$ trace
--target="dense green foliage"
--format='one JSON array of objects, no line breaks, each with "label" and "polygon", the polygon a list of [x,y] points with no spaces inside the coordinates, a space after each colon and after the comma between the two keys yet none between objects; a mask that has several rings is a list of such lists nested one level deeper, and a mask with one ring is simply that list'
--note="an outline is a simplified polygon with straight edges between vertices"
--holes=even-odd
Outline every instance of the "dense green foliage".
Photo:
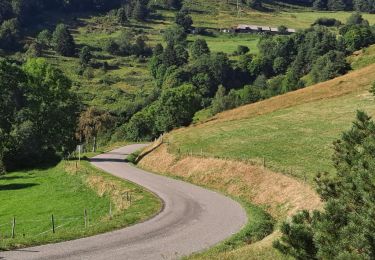
[{"label": "dense green foliage", "polygon": [[[310,84],[332,79],[347,72],[350,68],[345,56],[356,50],[375,42],[375,33],[361,15],[354,13],[348,20],[347,24],[340,26],[340,32],[338,36],[325,26],[317,25],[292,35],[264,36],[260,39],[258,46],[259,55],[249,55],[247,47],[239,46],[235,54],[239,56],[238,61],[230,61],[227,55],[223,53],[211,53],[205,40],[199,38],[190,44],[188,53],[186,28],[182,27],[180,22],[181,10],[177,15],[176,22],[180,23],[167,28],[164,32],[165,48],[160,45],[156,46],[149,64],[150,70],[162,95],[171,88],[181,89],[180,85],[189,84],[194,86],[189,90],[200,97],[201,102],[193,108],[189,108],[189,113],[204,108],[211,107],[212,114],[298,89]],[[162,113],[159,105],[153,104],[132,118],[126,129],[127,137],[134,140],[145,138],[150,139],[164,132],[186,124],[189,120],[177,120],[178,114],[183,110],[178,110],[174,113]],[[166,127],[156,127],[155,117],[165,115],[164,121],[169,121]],[[335,23],[337,21],[320,20],[320,24]],[[155,123],[145,123],[149,120]]]},{"label": "dense green foliage", "polygon": [[187,33],[191,28],[193,23],[193,21],[187,9],[181,9],[176,15],[175,20],[176,24],[184,28]]},{"label": "dense green foliage", "polygon": [[[81,34],[82,38],[75,36],[78,44],[74,41],[71,32],[75,32],[72,23],[58,25],[54,31],[42,30],[33,41],[28,42],[25,46],[26,53],[22,58],[49,56],[51,52],[60,56],[75,56],[65,60],[76,64],[77,68],[69,71],[69,75],[73,74],[75,91],[81,92],[88,101],[93,94],[87,86],[98,85],[111,94],[89,104],[115,104],[119,98],[127,100],[109,111],[116,123],[110,126],[119,130],[110,129],[104,139],[109,140],[111,133],[116,132],[112,139],[114,141],[125,138],[130,140],[151,139],[164,132],[190,123],[195,112],[201,109],[211,108],[212,114],[246,104],[251,103],[341,75],[349,69],[346,59],[348,54],[374,42],[373,28],[358,14],[354,14],[344,26],[334,19],[318,19],[314,26],[292,35],[262,36],[258,45],[259,53],[247,47],[244,42],[239,42],[236,50],[231,50],[229,55],[212,51],[206,41],[210,41],[207,35],[197,36],[188,34],[200,34],[200,28],[194,28],[192,19],[197,11],[191,5],[175,0],[166,1],[162,0],[152,1],[143,0],[113,1],[102,3],[95,1],[96,7],[84,8],[91,0],[79,5],[72,1],[61,6],[57,0],[56,4],[40,5],[41,10],[77,10],[81,11],[96,10],[106,11],[112,9],[101,21],[118,26],[119,31],[111,32],[109,37],[104,35],[94,44],[90,44],[85,37],[86,33],[97,30],[93,28]],[[150,73],[154,79],[155,86],[152,86],[152,77],[147,78],[150,90],[146,92],[140,90],[132,93],[122,90],[133,84],[121,82],[122,77],[134,81],[133,75],[114,74],[115,70],[127,71],[124,66],[133,68],[131,73],[139,73],[141,64],[148,61]],[[4,50],[11,50],[5,46],[17,49],[17,43],[22,31],[12,25],[24,23],[18,14],[14,12],[12,6],[9,13],[4,10],[4,26],[12,29],[4,29],[6,37],[0,44],[4,43]],[[153,19],[159,15],[153,11],[158,8],[173,9],[175,16],[170,21],[175,23],[166,28],[160,27],[160,35],[148,34],[149,30],[138,20]],[[268,6],[260,1],[243,1],[248,7],[264,10]],[[334,32],[326,27],[335,25],[340,29]],[[114,93],[104,87],[116,85]],[[161,36],[166,44],[157,44]],[[188,106],[178,105],[184,101]],[[179,109],[171,109],[174,105]],[[280,26],[284,31],[287,27]]]},{"label": "dense green foliage", "polygon": [[[229,91],[220,91],[213,101],[211,111],[213,114],[242,105],[255,102],[259,100],[298,89],[310,84],[325,81],[346,73],[350,68],[345,56],[352,52],[369,45],[375,42],[375,31],[369,26],[367,21],[360,15],[356,13],[348,18],[347,24],[340,26],[340,34],[338,37],[324,26],[315,26],[290,36],[266,36],[261,39],[258,45],[259,51],[259,55],[255,56],[241,55],[237,64],[237,69],[250,78],[251,85],[247,85],[241,90],[228,89]],[[335,23],[335,20],[321,19],[315,23],[329,26]],[[308,79],[312,82],[306,82],[306,75]],[[228,92],[226,96],[222,96],[222,94]]]},{"label": "dense green foliage", "polygon": [[316,181],[318,187],[317,191],[325,202],[324,211],[316,211],[312,214],[305,211],[294,216],[291,222],[284,223],[282,227],[283,237],[274,244],[281,252],[288,254],[298,259],[373,259],[375,255],[374,241],[375,237],[375,202],[374,197],[375,186],[373,173],[375,169],[374,160],[375,124],[368,115],[363,112],[359,112],[351,130],[343,133],[342,138],[334,143],[334,150],[333,163],[337,173],[333,177],[326,174],[318,175]]},{"label": "dense green foliage", "polygon": [[52,40],[55,51],[59,54],[63,56],[73,56],[75,53],[75,43],[73,38],[69,31],[68,27],[67,26],[63,24],[58,24],[52,36]]},{"label": "dense green foliage", "polygon": [[74,136],[77,112],[80,108],[76,97],[70,91],[71,82],[58,70],[49,65],[42,59],[34,59],[27,62],[22,68],[9,62],[5,61],[0,62],[0,154],[5,165],[9,169],[17,167],[27,166],[50,160],[55,157],[57,153],[66,153],[70,151],[74,148]]},{"label": "dense green foliage", "polygon": [[109,129],[113,127],[114,119],[108,112],[100,110],[94,107],[89,107],[87,110],[82,112],[79,118],[78,123],[76,136],[82,144],[85,140],[86,145],[92,141],[93,147],[92,151],[96,153],[97,143],[97,136],[101,133],[108,131]]},{"label": "dense green foliage", "polygon": [[126,56],[134,55],[139,56],[149,56],[152,52],[150,47],[148,47],[146,43],[147,37],[143,34],[136,35],[136,32],[125,30],[120,33],[118,37],[114,39],[110,39],[105,43],[104,48],[107,52],[113,55]]},{"label": "dense green foliage", "polygon": [[165,132],[167,132],[178,126],[186,126],[190,124],[195,113],[200,107],[201,96],[197,93],[196,88],[190,85],[184,85],[174,88],[168,88],[162,91],[161,95],[158,101],[155,102],[145,109],[135,114],[125,126],[124,133],[125,131],[125,138],[132,140],[147,139],[151,139]]},{"label": "dense green foliage", "polygon": [[313,7],[318,10],[329,10],[333,11],[348,10],[354,10],[364,12],[369,12],[371,13],[375,11],[375,2],[371,0],[315,0],[313,4]]}]

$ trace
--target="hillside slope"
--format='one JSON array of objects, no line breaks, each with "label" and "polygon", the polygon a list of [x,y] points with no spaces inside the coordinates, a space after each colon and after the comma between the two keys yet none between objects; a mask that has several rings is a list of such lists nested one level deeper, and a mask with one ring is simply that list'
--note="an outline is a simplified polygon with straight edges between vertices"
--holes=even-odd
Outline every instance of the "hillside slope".
[{"label": "hillside slope", "polygon": [[[313,210],[321,207],[320,199],[311,186],[316,173],[324,171],[334,171],[331,164],[332,142],[340,137],[341,133],[349,128],[354,118],[357,109],[361,109],[375,116],[375,104],[373,96],[368,91],[375,79],[375,63],[332,80],[260,102],[221,113],[206,122],[173,131],[164,137],[165,143],[140,161],[140,166],[159,173],[176,177],[217,190],[263,207],[276,219],[280,221],[302,209]],[[192,259],[280,259],[284,257],[272,247],[272,241],[280,235],[276,231],[261,241],[229,250],[220,250],[220,247],[192,257]]]},{"label": "hillside slope", "polygon": [[340,137],[341,132],[349,128],[357,109],[365,111],[375,116],[375,103],[372,96],[368,91],[375,78],[375,64],[366,67],[335,79],[283,95],[228,111],[219,114],[207,122],[174,131],[168,135],[171,153],[185,152],[212,157],[227,158],[248,161],[260,164],[265,160],[267,167],[280,172],[288,173],[311,182],[316,173],[324,171],[332,171],[331,158],[332,151],[331,146],[332,142]]}]

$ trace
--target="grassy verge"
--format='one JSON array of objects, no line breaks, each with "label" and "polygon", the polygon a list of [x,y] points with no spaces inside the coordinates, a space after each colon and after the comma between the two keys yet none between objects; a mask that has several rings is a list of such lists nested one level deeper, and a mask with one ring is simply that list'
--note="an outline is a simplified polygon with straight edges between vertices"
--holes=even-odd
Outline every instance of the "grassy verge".
[{"label": "grassy verge", "polygon": [[[147,219],[159,211],[162,203],[152,194],[138,186],[107,174],[90,165],[88,161],[82,161],[76,169],[76,161],[65,161],[53,168],[30,170],[10,173],[0,178],[0,228],[0,249],[4,250],[67,240],[88,236],[128,226]],[[16,219],[15,238],[11,239],[11,223],[14,216]],[[51,217],[53,213],[55,224],[55,232],[53,235]],[[86,228],[84,214],[85,208],[87,213]],[[126,194],[131,194],[132,200],[128,200]]]}]

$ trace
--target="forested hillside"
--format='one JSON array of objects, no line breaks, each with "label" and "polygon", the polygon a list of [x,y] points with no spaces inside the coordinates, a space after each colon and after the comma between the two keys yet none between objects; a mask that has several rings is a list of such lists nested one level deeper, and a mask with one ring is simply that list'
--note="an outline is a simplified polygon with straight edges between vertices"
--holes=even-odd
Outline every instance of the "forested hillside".
[{"label": "forested hillside", "polygon": [[[5,64],[17,64],[21,68],[43,66],[60,72],[64,85],[63,89],[77,97],[74,103],[69,147],[49,141],[43,144],[29,143],[27,147],[41,157],[45,157],[36,151],[45,150],[60,154],[68,153],[74,145],[79,142],[92,145],[93,149],[99,144],[124,140],[150,140],[177,127],[189,125],[196,118],[206,117],[231,108],[265,99],[341,75],[351,69],[345,58],[352,53],[375,42],[375,31],[368,20],[358,12],[340,19],[315,16],[311,23],[304,23],[304,28],[291,35],[284,33],[286,26],[280,22],[288,20],[283,12],[297,8],[310,8],[302,2],[289,2],[286,7],[280,2],[243,1],[238,10],[236,1],[220,1],[217,6],[210,2],[156,1],[136,1],[3,1],[1,7],[0,49],[8,60]],[[230,15],[241,23],[247,16],[247,11],[262,16],[274,13],[279,19],[278,26],[280,32],[277,36],[264,33],[252,34],[221,33],[220,27],[205,26],[213,16]],[[13,119],[15,114],[23,113],[21,109],[7,119],[7,124],[1,127],[6,137],[1,153],[7,167],[11,169],[17,157],[29,156],[29,152],[19,148],[22,153],[16,154],[14,142],[18,123]],[[41,133],[41,127],[29,125],[28,129],[30,138],[37,132]],[[38,85],[47,83],[42,80],[43,74],[39,72],[35,81]],[[23,85],[18,77],[14,84]],[[4,67],[4,75],[12,74]],[[36,17],[32,10],[41,10]],[[51,113],[45,112],[45,118],[49,117]],[[212,17],[204,22],[204,17]],[[280,13],[277,8],[284,10]]]}]

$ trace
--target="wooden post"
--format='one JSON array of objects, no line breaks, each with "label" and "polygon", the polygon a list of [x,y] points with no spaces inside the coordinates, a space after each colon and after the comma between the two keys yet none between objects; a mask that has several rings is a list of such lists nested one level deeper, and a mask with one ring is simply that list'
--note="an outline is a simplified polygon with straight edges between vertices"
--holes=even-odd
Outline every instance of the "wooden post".
[{"label": "wooden post", "polygon": [[93,139],[93,147],[92,152],[96,152],[97,140],[96,136],[94,136]]},{"label": "wooden post", "polygon": [[55,225],[54,216],[52,213],[51,218],[52,228],[52,232],[55,233]]},{"label": "wooden post", "polygon": [[266,160],[264,156],[263,158],[263,166],[265,169],[266,165]]},{"label": "wooden post", "polygon": [[88,210],[84,209],[84,218],[85,228],[87,228],[87,223],[88,225],[87,218],[87,211]]},{"label": "wooden post", "polygon": [[112,218],[112,204],[110,200],[109,209],[109,214],[111,220]]},{"label": "wooden post", "polygon": [[80,145],[78,146],[79,154],[79,164],[81,160],[81,152],[82,146]]},{"label": "wooden post", "polygon": [[15,231],[16,221],[15,217],[13,217],[12,226],[12,238],[16,237],[15,236]]}]

